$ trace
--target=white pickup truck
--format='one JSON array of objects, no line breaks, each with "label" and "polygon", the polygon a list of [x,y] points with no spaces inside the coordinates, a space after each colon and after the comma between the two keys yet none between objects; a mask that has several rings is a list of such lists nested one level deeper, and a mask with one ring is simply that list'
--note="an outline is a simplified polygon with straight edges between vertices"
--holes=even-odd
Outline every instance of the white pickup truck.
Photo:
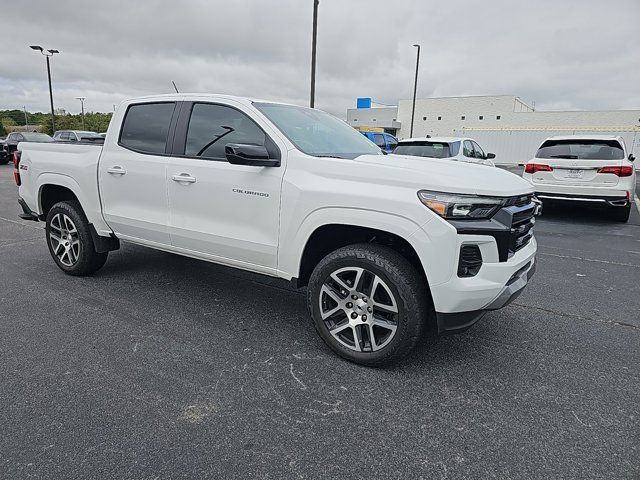
[{"label": "white pickup truck", "polygon": [[444,160],[384,155],[374,144],[340,120],[321,111],[284,104],[218,95],[179,94],[139,98],[123,102],[115,113],[103,144],[22,143],[13,163],[23,218],[46,221],[46,237],[53,260],[68,275],[87,275],[98,271],[121,240],[288,280],[300,287],[307,286],[308,309],[320,337],[339,355],[364,365],[384,365],[410,352],[425,332],[447,334],[465,331],[487,311],[501,308],[522,291],[535,269],[536,242],[531,230],[538,208],[530,183],[506,171]]}]

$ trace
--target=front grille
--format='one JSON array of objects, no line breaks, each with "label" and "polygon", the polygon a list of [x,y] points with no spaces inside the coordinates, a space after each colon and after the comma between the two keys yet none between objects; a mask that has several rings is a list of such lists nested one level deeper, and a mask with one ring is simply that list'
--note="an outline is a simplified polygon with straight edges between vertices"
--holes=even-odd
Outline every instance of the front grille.
[{"label": "front grille", "polygon": [[538,204],[531,194],[507,198],[505,204],[495,213],[491,219],[472,221],[450,221],[460,234],[489,235],[495,238],[498,250],[498,257],[500,262],[505,262],[519,250],[525,247],[533,237],[532,229],[535,222],[535,216]]}]

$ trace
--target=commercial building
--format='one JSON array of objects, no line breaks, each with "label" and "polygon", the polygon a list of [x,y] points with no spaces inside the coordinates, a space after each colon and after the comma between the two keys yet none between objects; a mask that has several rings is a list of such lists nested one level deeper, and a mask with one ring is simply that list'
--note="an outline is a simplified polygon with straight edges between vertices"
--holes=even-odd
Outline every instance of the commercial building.
[{"label": "commercial building", "polygon": [[[546,138],[553,135],[580,134],[592,133],[618,135],[624,138],[628,148],[638,156],[640,152],[640,110],[594,111],[540,111],[514,95],[477,96],[416,99],[413,136],[468,136],[477,140],[486,150],[496,154],[496,163],[521,163],[532,157],[540,143]],[[386,130],[391,124],[386,120],[392,118],[396,134],[400,138],[410,138],[412,100],[401,100],[394,113],[393,107],[384,107],[384,113],[374,106],[362,102],[358,104],[361,108],[347,110],[347,122],[356,128],[363,129],[380,126]]]}]

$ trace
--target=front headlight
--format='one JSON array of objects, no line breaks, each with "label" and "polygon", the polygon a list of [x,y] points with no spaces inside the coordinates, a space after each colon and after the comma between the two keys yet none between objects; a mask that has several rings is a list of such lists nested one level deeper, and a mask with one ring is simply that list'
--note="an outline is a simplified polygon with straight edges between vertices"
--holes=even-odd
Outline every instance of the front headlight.
[{"label": "front headlight", "polygon": [[472,195],[444,193],[422,190],[418,192],[418,196],[421,202],[430,209],[445,219],[457,220],[470,219],[486,219],[491,217],[504,203],[505,199],[497,197],[487,197]]}]

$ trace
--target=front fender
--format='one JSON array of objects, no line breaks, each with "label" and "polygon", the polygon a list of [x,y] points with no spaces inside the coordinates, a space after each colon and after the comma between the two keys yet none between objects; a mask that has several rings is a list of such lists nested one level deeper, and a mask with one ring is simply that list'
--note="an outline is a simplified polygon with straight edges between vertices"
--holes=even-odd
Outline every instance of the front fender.
[{"label": "front fender", "polygon": [[304,249],[313,233],[320,227],[333,224],[350,225],[381,230],[398,236],[408,241],[420,258],[426,275],[430,279],[430,273],[427,260],[423,258],[424,251],[428,251],[431,240],[423,227],[417,223],[408,218],[392,214],[358,208],[326,207],[311,212],[301,223],[293,238],[286,242],[281,242],[278,255],[279,275],[288,279],[299,277]]}]

